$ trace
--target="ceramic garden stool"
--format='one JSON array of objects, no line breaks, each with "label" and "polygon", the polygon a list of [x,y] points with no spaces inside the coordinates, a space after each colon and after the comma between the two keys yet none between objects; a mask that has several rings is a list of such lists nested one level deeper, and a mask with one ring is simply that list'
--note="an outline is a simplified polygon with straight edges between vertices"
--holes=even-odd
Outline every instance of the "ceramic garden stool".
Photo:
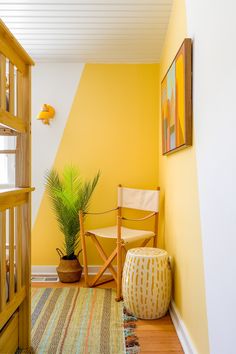
[{"label": "ceramic garden stool", "polygon": [[127,310],[139,318],[144,319],[156,319],[165,315],[169,306],[171,294],[171,270],[169,261],[169,257],[166,251],[158,248],[141,247],[139,248],[130,249],[127,254],[124,266],[122,285],[124,304]]}]

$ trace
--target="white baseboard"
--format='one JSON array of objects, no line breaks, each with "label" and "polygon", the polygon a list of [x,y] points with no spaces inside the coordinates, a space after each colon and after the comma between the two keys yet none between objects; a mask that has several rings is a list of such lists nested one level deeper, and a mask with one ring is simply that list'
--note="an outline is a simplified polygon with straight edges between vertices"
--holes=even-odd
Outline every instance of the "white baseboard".
[{"label": "white baseboard", "polygon": [[185,354],[198,354],[198,353],[192,341],[188,331],[185,325],[173,300],[171,300],[170,306],[169,310],[171,318],[175,328],[182,347]]},{"label": "white baseboard", "polygon": [[[31,271],[32,276],[46,276],[50,275],[53,276],[57,275],[56,269],[57,265],[33,265]],[[97,274],[98,271],[100,267],[99,265],[93,265],[89,266],[88,267],[88,273],[91,275]],[[104,273],[104,274],[108,275],[112,274],[107,270]]]}]

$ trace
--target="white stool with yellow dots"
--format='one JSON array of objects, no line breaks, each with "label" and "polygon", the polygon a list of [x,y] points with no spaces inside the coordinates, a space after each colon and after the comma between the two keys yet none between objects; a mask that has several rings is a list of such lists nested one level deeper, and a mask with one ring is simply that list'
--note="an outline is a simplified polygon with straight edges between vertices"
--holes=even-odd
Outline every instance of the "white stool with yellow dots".
[{"label": "white stool with yellow dots", "polygon": [[171,268],[168,253],[163,249],[144,247],[130,249],[127,253],[123,271],[122,289],[123,291],[124,304],[127,310],[139,318],[146,319],[156,319],[164,316],[168,309],[171,296]]}]

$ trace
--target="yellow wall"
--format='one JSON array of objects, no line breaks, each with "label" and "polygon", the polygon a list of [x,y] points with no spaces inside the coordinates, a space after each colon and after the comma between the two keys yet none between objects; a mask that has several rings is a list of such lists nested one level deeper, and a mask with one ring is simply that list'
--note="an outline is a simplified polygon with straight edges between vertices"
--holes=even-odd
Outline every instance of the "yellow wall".
[{"label": "yellow wall", "polygon": [[[209,352],[208,335],[205,296],[203,262],[200,222],[198,194],[197,176],[194,139],[193,140],[193,146],[168,156],[161,156],[161,119],[159,119],[159,147],[160,155],[159,162],[161,197],[161,209],[160,228],[162,243],[173,258],[174,262],[174,300],[181,317],[185,324],[199,353],[204,354]],[[184,0],[174,0],[173,8],[162,54],[160,66],[160,79],[162,80],[167,70],[187,33],[185,2]]]},{"label": "yellow wall", "polygon": [[[187,35],[185,5],[184,0],[175,0],[162,55],[159,74],[159,65],[86,65],[75,97],[59,149],[53,166],[61,170],[65,164],[72,163],[77,164],[85,177],[92,177],[99,168],[102,174],[91,204],[91,210],[102,210],[114,207],[116,202],[116,186],[120,183],[124,185],[145,188],[155,188],[159,180],[161,188],[160,243],[173,257],[175,265],[174,278],[174,301],[199,353],[204,354],[209,352],[207,329],[202,250],[199,211],[197,177],[194,138],[192,147],[165,157],[161,155],[160,82],[183,40]],[[63,238],[58,229],[54,216],[51,211],[48,198],[44,194],[33,229],[32,265],[54,265],[59,263],[55,248],[62,246]],[[89,264],[99,264],[100,260],[89,246]],[[88,218],[87,227],[102,226],[105,219],[92,221]],[[115,220],[111,215],[109,222]],[[108,249],[113,246],[107,243]]]},{"label": "yellow wall", "polygon": [[[159,89],[159,65],[99,65],[86,65],[80,81],[63,136],[55,160],[54,167],[61,169],[64,165],[72,162],[80,167],[81,173],[86,177],[92,177],[100,168],[101,172],[101,178],[92,200],[91,209],[96,210],[110,209],[116,205],[116,188],[119,183],[124,185],[145,188],[156,188],[158,178],[158,129],[157,125]],[[62,236],[58,230],[54,216],[51,211],[48,198],[44,194],[33,229],[32,265],[53,265],[58,263],[58,258],[54,248],[62,246]],[[89,247],[89,264],[99,264],[100,260]],[[88,219],[88,227],[99,226],[105,221],[96,219],[92,222]],[[110,249],[112,244],[107,244]],[[109,221],[112,222],[112,216]]]}]

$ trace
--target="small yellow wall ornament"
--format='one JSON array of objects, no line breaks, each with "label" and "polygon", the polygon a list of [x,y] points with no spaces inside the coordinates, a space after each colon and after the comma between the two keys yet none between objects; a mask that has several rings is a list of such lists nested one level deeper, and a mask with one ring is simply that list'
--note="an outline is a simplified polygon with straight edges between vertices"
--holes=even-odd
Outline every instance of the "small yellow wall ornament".
[{"label": "small yellow wall ornament", "polygon": [[37,117],[37,119],[41,120],[44,123],[42,124],[50,125],[50,119],[51,121],[54,117],[55,113],[55,109],[51,106],[47,104],[43,104],[43,105],[40,112]]}]

